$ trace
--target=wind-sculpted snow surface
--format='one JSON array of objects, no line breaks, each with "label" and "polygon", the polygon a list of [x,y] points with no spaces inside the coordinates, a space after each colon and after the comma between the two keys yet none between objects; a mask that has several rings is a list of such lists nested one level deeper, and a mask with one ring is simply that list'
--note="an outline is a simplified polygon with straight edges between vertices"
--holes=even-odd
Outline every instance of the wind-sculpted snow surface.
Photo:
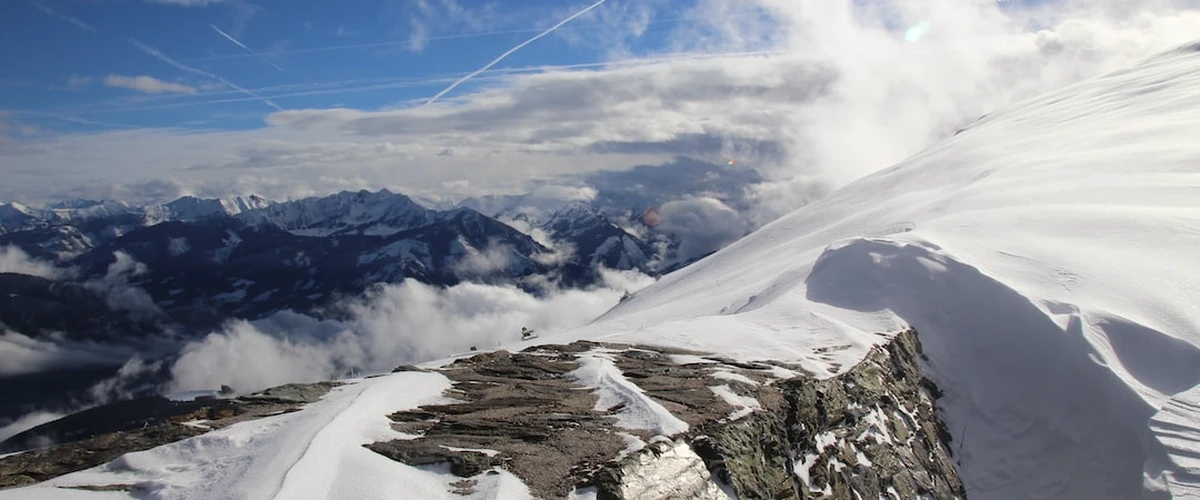
[{"label": "wind-sculpted snow surface", "polygon": [[666,345],[721,352],[737,358],[794,361],[819,374],[844,372],[884,337],[876,334],[915,326],[925,344],[930,374],[947,395],[938,402],[951,432],[969,498],[977,499],[1071,499],[1196,498],[1200,444],[1200,407],[1195,396],[1200,373],[1200,205],[1200,52],[1177,49],[1122,71],[1075,85],[995,113],[909,160],[847,186],[634,295],[598,321],[565,336]]},{"label": "wind-sculpted snow surface", "polygon": [[[453,498],[445,489],[439,472],[402,467],[360,445],[400,435],[389,427],[386,413],[445,400],[440,393],[450,385],[446,378],[436,374],[410,373],[397,377],[364,380],[336,389],[323,399],[300,411],[246,422],[150,450],[128,454],[108,464],[56,479],[33,487],[0,492],[0,498],[21,500],[55,498],[106,498],[195,499],[201,498],[217,500],[259,499]],[[79,491],[68,488],[82,485],[90,487],[113,485],[130,493]],[[497,490],[522,490],[521,482],[492,478]]]}]

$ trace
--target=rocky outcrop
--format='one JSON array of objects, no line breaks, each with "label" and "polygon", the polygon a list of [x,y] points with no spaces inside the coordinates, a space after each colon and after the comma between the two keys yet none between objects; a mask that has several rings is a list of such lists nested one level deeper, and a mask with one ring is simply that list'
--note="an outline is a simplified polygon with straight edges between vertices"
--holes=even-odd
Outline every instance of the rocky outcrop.
[{"label": "rocky outcrop", "polygon": [[[809,374],[782,379],[775,375],[798,369],[763,363],[746,363],[653,347],[579,342],[564,346],[537,346],[520,353],[494,352],[463,359],[437,370],[453,380],[452,404],[429,405],[391,415],[395,428],[409,437],[366,446],[374,451],[410,466],[449,463],[451,472],[466,479],[498,466],[522,478],[537,498],[566,498],[574,489],[587,489],[599,499],[692,499],[729,498],[727,491],[742,499],[965,498],[948,447],[949,437],[935,415],[933,385],[921,377],[918,362],[920,347],[915,332],[904,332],[843,375],[821,380]],[[622,425],[623,403],[607,408],[597,406],[598,397],[570,377],[584,355],[603,355],[645,396],[688,425],[688,431],[667,437]]]},{"label": "rocky outcrop", "polygon": [[[449,493],[470,496],[500,468],[520,478],[536,498],[594,497],[599,500],[814,499],[949,499],[966,497],[948,447],[950,438],[935,414],[936,387],[919,373],[920,346],[915,332],[905,332],[871,351],[860,364],[839,375],[821,379],[796,367],[768,362],[740,362],[706,354],[646,346],[589,342],[536,346],[521,352],[486,352],[432,369],[401,366],[396,372],[434,371],[453,381],[444,401],[387,415],[400,437],[362,446],[385,457],[412,466],[444,465],[461,480],[446,483]],[[0,459],[0,487],[25,485],[111,461],[122,454],[154,447],[248,419],[295,410],[322,397],[336,384],[286,385],[241,398],[126,404],[34,429],[44,435],[70,436],[74,441]]]},{"label": "rocky outcrop", "polygon": [[886,347],[875,348],[863,362],[841,376],[820,380],[809,377],[796,377],[773,385],[783,398],[784,406],[755,414],[738,421],[715,426],[704,435],[693,438],[694,447],[708,460],[717,476],[732,484],[742,498],[898,498],[902,500],[965,498],[965,492],[949,453],[950,436],[936,416],[931,382],[921,376],[918,361],[920,346],[915,332],[906,332],[894,338]]}]

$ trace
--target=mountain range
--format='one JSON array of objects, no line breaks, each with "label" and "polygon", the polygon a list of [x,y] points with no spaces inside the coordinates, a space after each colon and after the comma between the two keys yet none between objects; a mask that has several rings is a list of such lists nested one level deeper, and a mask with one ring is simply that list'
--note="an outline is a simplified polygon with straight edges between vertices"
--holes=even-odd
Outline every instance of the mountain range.
[{"label": "mountain range", "polygon": [[467,280],[517,284],[534,291],[547,282],[569,287],[587,287],[595,282],[598,267],[654,273],[663,256],[656,248],[583,203],[571,203],[558,208],[536,227],[545,237],[541,243],[510,225],[466,207],[440,211],[423,207],[404,195],[383,191],[341,192],[330,196],[277,203],[255,197],[208,199],[185,197],[159,206],[131,207],[119,202],[75,200],[40,210],[14,203],[0,204],[0,246],[16,246],[31,256],[71,270],[79,281],[104,276],[121,253],[142,266],[130,282],[146,291],[167,316],[190,328],[204,329],[229,318],[256,318],[286,309],[307,313],[328,304],[331,298],[359,294],[371,285],[411,279],[443,287]]}]

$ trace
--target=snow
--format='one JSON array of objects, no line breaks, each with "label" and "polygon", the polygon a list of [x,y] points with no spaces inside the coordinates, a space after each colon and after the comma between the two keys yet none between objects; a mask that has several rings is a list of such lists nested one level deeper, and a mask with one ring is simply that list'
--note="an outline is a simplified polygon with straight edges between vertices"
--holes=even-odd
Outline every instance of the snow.
[{"label": "snow", "polygon": [[731,371],[727,369],[718,369],[713,371],[712,376],[714,378],[725,380],[740,382],[752,386],[756,386],[760,385],[758,382],[742,374]]},{"label": "snow", "polygon": [[[1179,49],[1132,67],[1003,109],[906,161],[855,182],[643,290],[590,325],[539,340],[546,344],[580,339],[651,344],[714,352],[737,359],[790,361],[823,377],[848,371],[873,346],[911,325],[920,332],[930,375],[947,394],[938,404],[953,436],[963,478],[973,498],[1137,498],[1145,489],[1166,488],[1177,498],[1193,493],[1198,484],[1194,456],[1200,456],[1200,409],[1195,395],[1200,373],[1200,271],[1200,101],[1200,51]],[[849,347],[818,353],[827,346]]]},{"label": "snow", "polygon": [[618,427],[649,430],[663,436],[670,436],[688,431],[689,425],[677,418],[660,404],[649,397],[638,387],[627,379],[611,359],[601,351],[595,350],[579,355],[578,360],[580,368],[570,373],[583,386],[596,390],[598,397],[595,410],[606,410],[621,404],[625,405],[623,409],[617,413]]},{"label": "snow", "polygon": [[327,197],[311,198],[268,205],[240,214],[241,219],[255,223],[269,221],[295,234],[303,236],[325,237],[362,227],[362,234],[384,236],[430,224],[436,220],[438,213],[419,205],[406,196],[393,193],[385,189],[375,193],[364,191],[355,192],[345,191]]},{"label": "snow", "polygon": [[754,398],[740,395],[735,392],[726,384],[715,386],[710,386],[709,389],[724,401],[737,409],[727,417],[730,421],[739,419],[761,409],[760,403]]},{"label": "snow", "polygon": [[[449,380],[438,374],[409,372],[361,381],[334,389],[325,398],[299,411],[245,422],[150,450],[128,454],[106,465],[64,476],[31,487],[0,491],[0,500],[129,498],[122,494],[68,490],[60,486],[83,485],[136,484],[139,498],[172,499],[320,499],[463,498],[450,493],[446,485],[455,479],[436,471],[409,467],[362,448],[362,444],[396,438],[386,414],[420,405],[445,402],[440,393],[449,387]],[[502,478],[491,480],[492,492],[507,492],[505,498],[521,498],[519,480]]]},{"label": "snow", "polygon": [[476,452],[484,454],[489,457],[493,457],[499,454],[500,452],[496,450],[476,448],[462,448],[449,446],[445,445],[441,445],[442,448],[452,451],[457,452]]}]

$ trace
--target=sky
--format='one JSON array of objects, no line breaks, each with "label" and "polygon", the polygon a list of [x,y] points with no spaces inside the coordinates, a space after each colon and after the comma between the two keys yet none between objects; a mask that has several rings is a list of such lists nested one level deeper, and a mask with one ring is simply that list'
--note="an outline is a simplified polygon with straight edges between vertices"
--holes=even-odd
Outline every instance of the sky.
[{"label": "sky", "polygon": [[0,201],[39,205],[70,198],[117,199],[137,204],[167,201],[181,195],[218,196],[257,194],[281,200],[354,189],[391,189],[433,202],[492,193],[519,193],[544,184],[578,185],[596,173],[676,163],[679,158],[758,171],[765,180],[743,188],[766,220],[807,201],[814,183],[835,187],[905,158],[992,110],[1190,41],[1200,30],[1197,0],[1103,0],[1074,3],[1056,0],[518,0],[288,0],[8,0],[0,5]]}]

